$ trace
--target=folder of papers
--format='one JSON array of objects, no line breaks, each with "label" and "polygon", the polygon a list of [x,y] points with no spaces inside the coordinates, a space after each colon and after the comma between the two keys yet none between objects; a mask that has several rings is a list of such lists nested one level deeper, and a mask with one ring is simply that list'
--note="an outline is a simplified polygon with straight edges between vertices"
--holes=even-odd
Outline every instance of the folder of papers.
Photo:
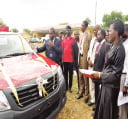
[{"label": "folder of papers", "polygon": [[124,104],[128,103],[128,96],[123,96],[123,92],[121,91],[119,92],[118,101],[118,106],[120,106]]},{"label": "folder of papers", "polygon": [[95,71],[84,69],[79,69],[80,72],[86,77],[93,78],[92,74],[97,72]]}]

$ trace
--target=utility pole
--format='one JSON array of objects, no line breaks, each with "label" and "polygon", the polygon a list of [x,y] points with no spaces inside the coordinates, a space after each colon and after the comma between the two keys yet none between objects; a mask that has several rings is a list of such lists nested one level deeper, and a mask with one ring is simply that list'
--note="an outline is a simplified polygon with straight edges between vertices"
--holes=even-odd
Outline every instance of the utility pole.
[{"label": "utility pole", "polygon": [[95,25],[96,25],[97,13],[97,0],[96,0],[95,7]]}]

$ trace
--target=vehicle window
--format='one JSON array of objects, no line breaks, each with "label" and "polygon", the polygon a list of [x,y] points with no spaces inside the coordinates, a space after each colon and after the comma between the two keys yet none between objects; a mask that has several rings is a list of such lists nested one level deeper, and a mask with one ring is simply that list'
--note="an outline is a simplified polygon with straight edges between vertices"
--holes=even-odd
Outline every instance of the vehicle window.
[{"label": "vehicle window", "polygon": [[32,51],[28,44],[27,43],[21,36],[17,35],[0,35],[0,57],[15,53],[23,53],[32,52]]}]

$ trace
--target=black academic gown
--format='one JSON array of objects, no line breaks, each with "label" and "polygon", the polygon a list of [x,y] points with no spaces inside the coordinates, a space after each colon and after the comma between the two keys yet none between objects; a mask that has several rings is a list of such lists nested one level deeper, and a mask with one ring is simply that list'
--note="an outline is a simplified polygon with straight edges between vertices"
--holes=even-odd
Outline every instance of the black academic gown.
[{"label": "black academic gown", "polygon": [[[105,60],[105,56],[108,51],[110,48],[110,42],[109,44],[106,40],[102,45],[102,46],[99,51],[100,52],[96,53],[94,63],[93,70],[96,71],[102,72],[104,66]],[[96,104],[99,94],[100,88],[101,80],[94,80],[95,82],[94,81],[95,87],[95,102]]]},{"label": "black academic gown", "polygon": [[125,55],[125,51],[123,46],[121,42],[119,41],[117,45],[112,47],[109,51],[106,56],[105,62],[105,66],[103,72],[101,82],[102,86],[98,100],[96,107],[96,109],[94,119],[118,119],[118,109],[117,102],[118,96],[120,85],[120,79],[123,67]]}]

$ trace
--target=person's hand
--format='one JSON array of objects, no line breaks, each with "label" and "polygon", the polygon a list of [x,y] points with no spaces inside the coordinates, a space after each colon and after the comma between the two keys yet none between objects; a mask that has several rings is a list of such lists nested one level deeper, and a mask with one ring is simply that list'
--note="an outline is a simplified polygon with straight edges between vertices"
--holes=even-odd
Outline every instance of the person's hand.
[{"label": "person's hand", "polygon": [[123,87],[122,93],[123,91],[123,96],[128,96],[128,87]]},{"label": "person's hand", "polygon": [[95,79],[100,79],[102,74],[101,72],[97,72],[90,75]]},{"label": "person's hand", "polygon": [[39,48],[35,45],[31,46],[31,47],[34,52],[37,52],[37,48]]},{"label": "person's hand", "polygon": [[54,47],[54,43],[53,42],[49,42],[49,46],[52,47]]},{"label": "person's hand", "polygon": [[93,67],[93,64],[91,60],[89,60],[88,63],[89,67]]}]

